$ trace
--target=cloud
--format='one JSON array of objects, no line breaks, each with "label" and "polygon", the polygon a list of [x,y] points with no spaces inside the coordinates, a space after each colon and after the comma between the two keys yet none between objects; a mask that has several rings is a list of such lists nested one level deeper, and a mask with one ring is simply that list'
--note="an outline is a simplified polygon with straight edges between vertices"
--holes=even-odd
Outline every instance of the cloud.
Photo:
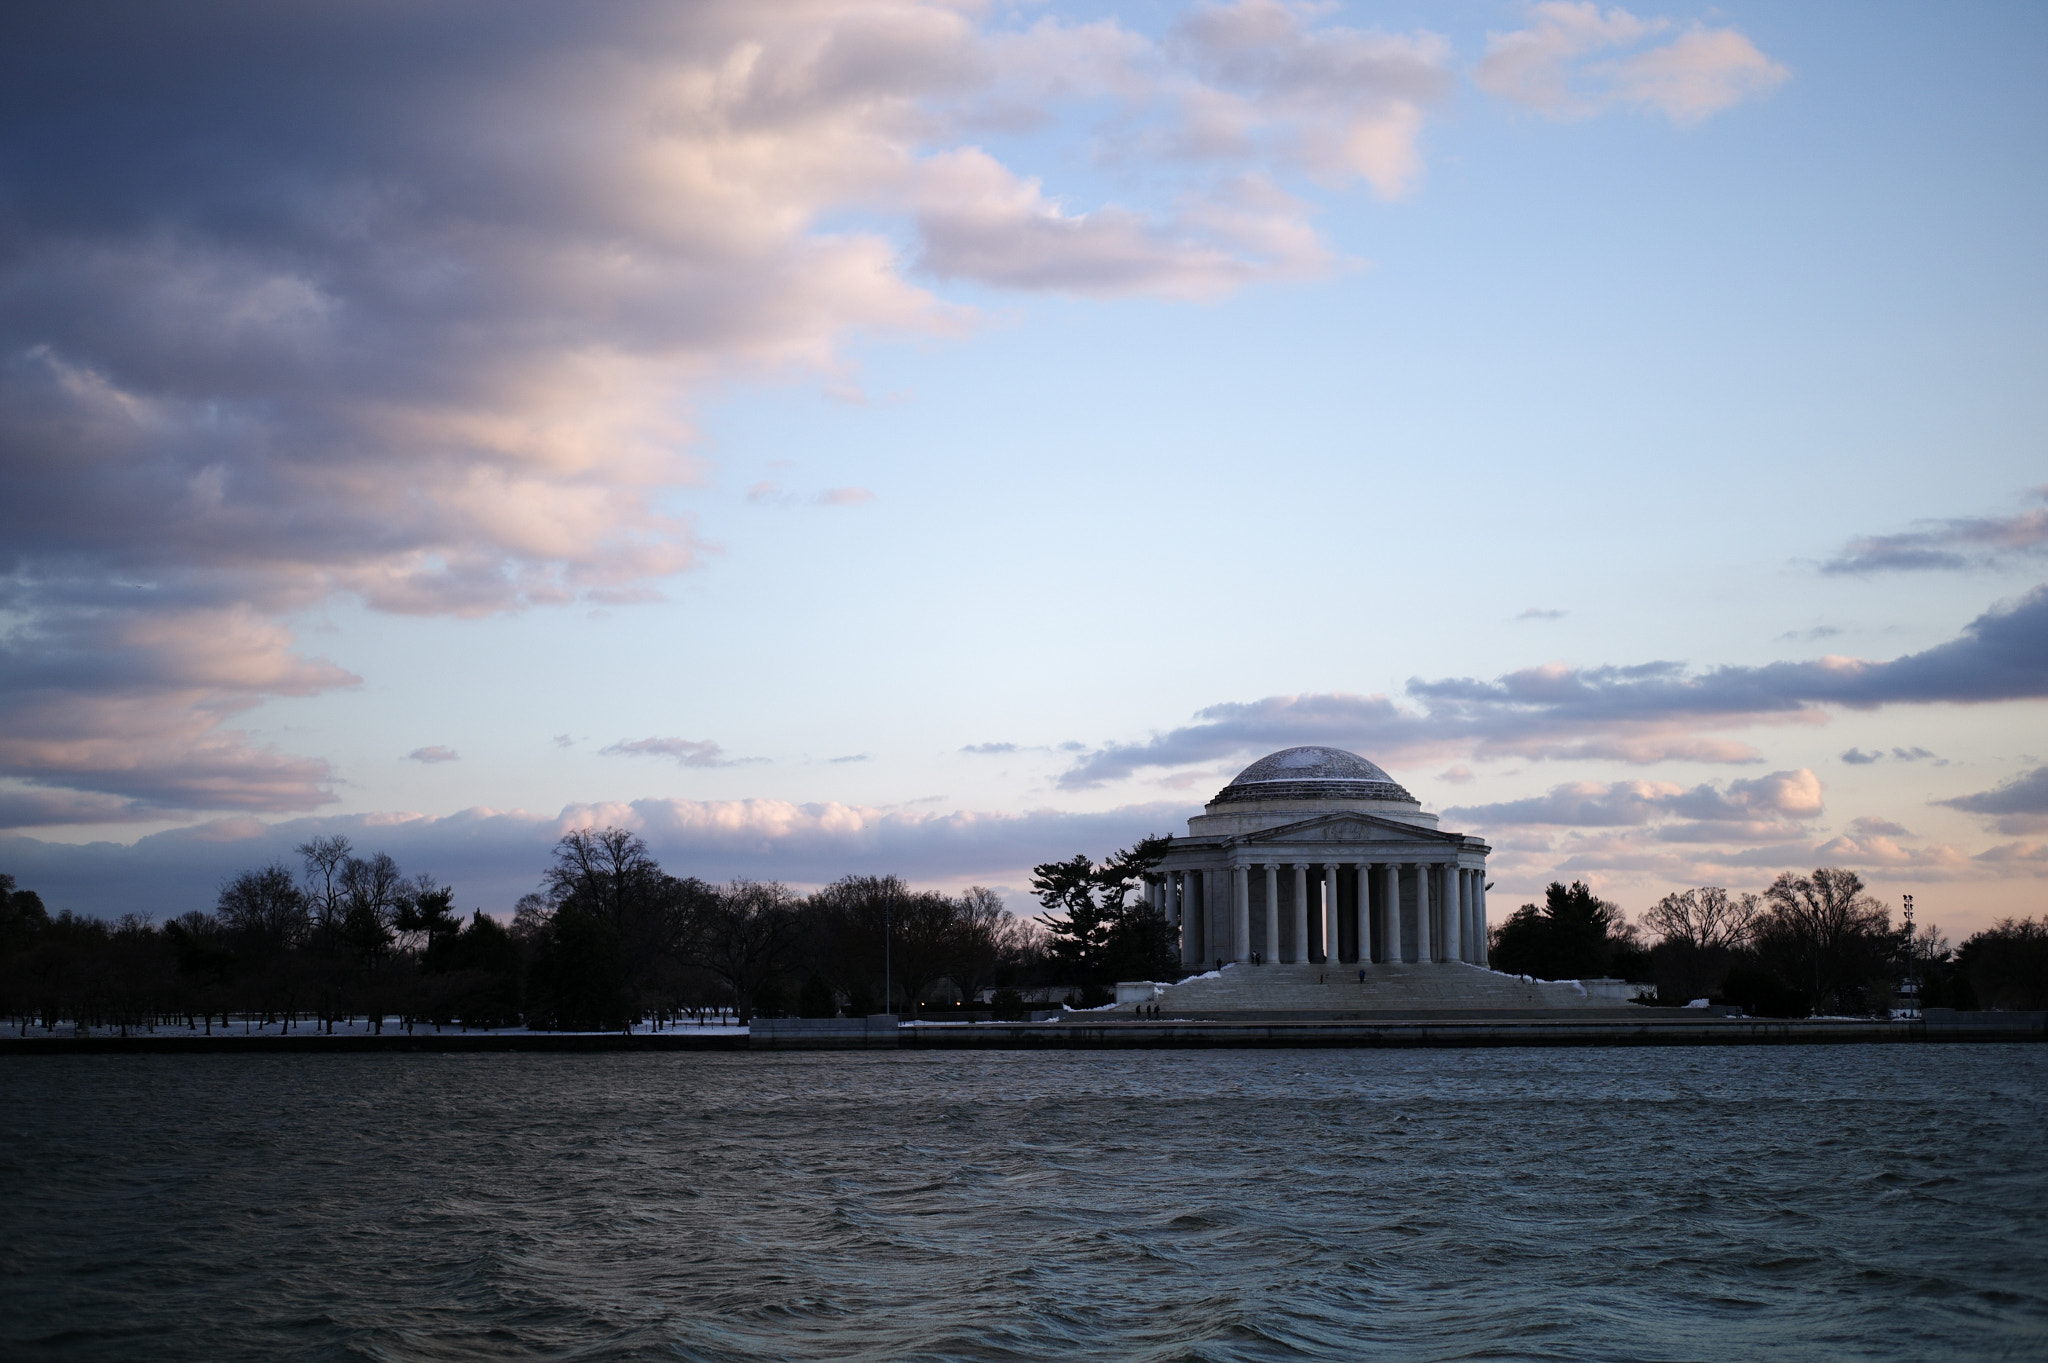
[{"label": "cloud", "polygon": [[1530,607],[1520,612],[1514,619],[1519,620],[1554,620],[1564,618],[1569,612],[1559,609],[1549,609]]},{"label": "cloud", "polygon": [[1182,60],[1203,85],[1185,97],[1179,145],[1184,152],[1226,157],[1270,140],[1321,178],[1334,182],[1353,176],[1366,180],[1384,198],[1399,198],[1412,190],[1422,171],[1417,141],[1425,107],[1449,94],[1448,45],[1433,34],[1401,36],[1312,23],[1320,7],[1269,0],[1244,0],[1240,3],[1198,5],[1174,27],[1166,42],[1167,53]]},{"label": "cloud", "polygon": [[1849,826],[1851,834],[1860,837],[1880,836],[1889,837],[1900,837],[1911,836],[1909,830],[1894,822],[1880,818],[1868,817],[1860,817],[1851,821]]},{"label": "cloud", "polygon": [[866,762],[873,760],[871,754],[860,753],[829,758],[828,762],[834,764],[846,764]]},{"label": "cloud", "polygon": [[1978,862],[1994,867],[2026,870],[2037,866],[2043,868],[2035,874],[2048,873],[2048,843],[2036,842],[2002,844],[1988,849],[1976,856]]},{"label": "cloud", "polygon": [[[734,375],[839,374],[848,337],[962,334],[974,315],[932,291],[939,278],[1008,290],[1197,298],[1340,267],[1283,179],[1304,173],[1399,195],[1417,180],[1424,111],[1450,89],[1442,39],[1360,32],[1267,0],[1201,8],[1160,42],[1108,22],[1031,24],[938,0],[662,4],[367,6],[327,3],[148,11],[108,30],[90,11],[56,6],[24,20],[0,53],[0,114],[8,123],[7,248],[0,266],[0,607],[6,614],[0,778],[58,793],[6,808],[91,815],[128,806],[296,811],[331,798],[324,763],[273,752],[228,723],[263,700],[356,684],[343,668],[297,657],[281,619],[341,597],[383,612],[471,617],[571,602],[639,601],[704,557],[696,523],[664,507],[671,489],[706,482],[690,414],[695,395]],[[989,127],[1058,126],[1067,118],[1119,158],[1129,202],[1078,205],[980,145]],[[44,655],[69,660],[79,685],[38,682]],[[827,489],[823,505],[854,505],[865,489]]]},{"label": "cloud", "polygon": [[2010,835],[2048,831],[2048,766],[2036,766],[1993,789],[1933,802],[1967,812],[1990,817],[1997,830]]},{"label": "cloud", "polygon": [[1694,28],[1668,44],[1625,58],[1612,67],[1614,99],[1662,113],[1678,125],[1691,125],[1746,100],[1762,97],[1790,77],[1789,70],[1762,54],[1747,37],[1735,30]]},{"label": "cloud", "polygon": [[918,214],[919,267],[944,280],[964,279],[1014,289],[1106,297],[1149,294],[1188,299],[1215,298],[1262,279],[1297,279],[1326,274],[1337,258],[1302,221],[1302,207],[1267,182],[1247,179],[1219,186],[1211,195],[1183,203],[1178,212],[1161,217],[1112,205],[1076,214],[1044,196],[1040,182],[1019,177],[980,149],[968,148],[931,157],[921,174],[928,203]]},{"label": "cloud", "polygon": [[[1894,747],[1889,755],[1894,761],[1907,762],[1931,760],[1938,766],[1946,766],[1947,762],[1925,748],[1917,747]],[[1880,751],[1865,752],[1858,747],[1853,747],[1841,754],[1841,761],[1853,765],[1869,765],[1881,760],[1887,755]]]},{"label": "cloud", "polygon": [[160,813],[158,809],[143,802],[102,793],[22,787],[0,787],[0,827],[17,828],[100,824],[133,823]]},{"label": "cloud", "polygon": [[551,740],[553,744],[559,748],[567,748],[573,746],[575,741],[569,733],[562,733],[553,736]]},{"label": "cloud", "polygon": [[[1486,91],[1557,119],[1584,118],[1617,104],[1659,112],[1680,126],[1690,126],[1739,103],[1763,96],[1790,77],[1787,69],[1765,57],[1745,35],[1733,29],[1692,25],[1662,44],[1644,48],[1641,44],[1672,29],[1670,19],[1643,19],[1616,6],[1602,11],[1594,1],[1530,5],[1527,28],[1489,35],[1487,51],[1473,77]],[[1639,48],[1623,57],[1601,55]]]},{"label": "cloud", "polygon": [[88,822],[127,820],[186,810],[310,810],[333,799],[330,769],[324,761],[283,755],[230,727],[231,718],[276,695],[304,696],[357,684],[357,678],[330,663],[293,654],[290,632],[247,607],[159,604],[153,610],[127,599],[139,594],[66,582],[61,609],[35,611],[0,580],[0,610],[13,609],[14,624],[0,628],[0,776],[40,790],[34,797],[19,793],[3,806],[29,823],[44,824],[66,809]]},{"label": "cloud", "polygon": [[459,754],[454,750],[445,746],[433,745],[414,749],[406,755],[407,759],[425,764],[436,764],[459,760]]},{"label": "cloud", "polygon": [[826,489],[807,499],[797,493],[786,489],[777,480],[762,480],[749,486],[744,496],[750,504],[794,507],[808,502],[820,506],[850,506],[863,504],[873,499],[874,494],[867,489],[859,487],[846,487]]},{"label": "cloud", "polygon": [[1445,819],[1467,821],[1495,847],[1488,871],[1506,880],[1534,885],[1561,876],[1640,885],[1759,884],[1778,871],[1832,864],[1853,866],[1869,877],[1935,881],[2025,878],[2048,871],[2018,846],[2010,855],[1970,854],[1949,844],[1908,845],[1909,830],[1890,820],[1863,816],[1850,822],[1846,835],[1821,838],[1814,825],[1824,812],[1821,784],[1813,772],[1800,768],[1750,780],[1692,786],[1642,780],[1566,783],[1527,799],[1445,810]]},{"label": "cloud", "polygon": [[[293,847],[320,833],[347,836],[360,848],[389,851],[407,872],[426,871],[455,887],[458,905],[504,913],[537,884],[556,840],[570,830],[618,825],[638,832],[669,872],[717,881],[745,875],[808,887],[848,874],[900,874],[917,885],[1023,884],[1034,864],[1084,851],[1098,857],[1150,834],[1173,833],[1192,810],[1180,804],[1132,805],[1100,812],[945,813],[761,800],[712,801],[645,799],[623,803],[570,805],[554,816],[479,808],[441,817],[393,813],[264,822],[251,818],[223,820],[145,837],[130,845],[54,843],[19,834],[0,834],[0,860],[22,885],[39,890],[51,908],[106,916],[145,911],[161,919],[214,905],[221,882],[238,869],[276,859],[296,864]],[[1011,907],[1027,914],[1038,907],[1026,897]]]},{"label": "cloud", "polygon": [[1580,782],[1557,785],[1540,797],[1487,805],[1452,807],[1443,815],[1482,826],[1627,827],[1674,819],[1715,826],[1709,836],[1796,836],[1799,823],[1816,817],[1823,811],[1822,788],[1815,774],[1804,768],[1718,786],[1709,783],[1687,789],[1672,783],[1632,780],[1610,783]]},{"label": "cloud", "polygon": [[1006,742],[991,742],[964,746],[958,751],[969,754],[997,754],[1012,753],[1019,750],[1018,744]]},{"label": "cloud", "polygon": [[765,759],[728,759],[719,744],[709,740],[695,741],[672,737],[650,737],[644,739],[619,741],[599,750],[601,755],[657,756],[673,758],[679,765],[695,768],[722,768]]},{"label": "cloud", "polygon": [[1469,767],[1461,763],[1454,765],[1445,771],[1440,773],[1438,779],[1454,784],[1470,784],[1474,779],[1474,774]]},{"label": "cloud", "polygon": [[[2048,554],[2048,505],[2004,517],[1953,518],[1916,522],[1922,528],[1900,533],[1853,539],[1820,567],[1823,573],[1860,575],[1896,571],[1953,571],[1998,568],[2012,561]],[[2030,501],[2048,502],[2048,484],[2027,494]]]},{"label": "cloud", "polygon": [[1474,755],[1651,763],[1676,759],[1736,762],[1756,760],[1754,750],[1715,732],[1767,724],[1825,723],[1827,706],[1868,709],[1897,704],[1965,704],[2048,697],[2048,587],[2038,587],[2014,602],[1983,612],[1947,643],[1885,662],[1839,657],[1759,666],[1721,666],[1697,674],[1672,661],[1584,668],[1556,664],[1524,669],[1490,681],[1462,678],[1409,681],[1407,706],[1382,695],[1296,695],[1220,704],[1197,712],[1194,723],[1139,742],[1115,743],[1084,753],[1059,779],[1066,789],[1090,788],[1149,768],[1184,766],[1300,744],[1335,743],[1376,757],[1449,751]]}]

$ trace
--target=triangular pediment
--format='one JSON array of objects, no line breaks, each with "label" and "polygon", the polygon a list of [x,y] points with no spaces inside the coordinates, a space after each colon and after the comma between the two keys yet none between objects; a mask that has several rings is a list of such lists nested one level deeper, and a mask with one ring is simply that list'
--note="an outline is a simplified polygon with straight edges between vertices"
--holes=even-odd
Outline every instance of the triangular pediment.
[{"label": "triangular pediment", "polygon": [[1295,844],[1353,844],[1375,842],[1460,841],[1460,835],[1357,812],[1333,812],[1247,834],[1240,840],[1248,844],[1288,843]]}]

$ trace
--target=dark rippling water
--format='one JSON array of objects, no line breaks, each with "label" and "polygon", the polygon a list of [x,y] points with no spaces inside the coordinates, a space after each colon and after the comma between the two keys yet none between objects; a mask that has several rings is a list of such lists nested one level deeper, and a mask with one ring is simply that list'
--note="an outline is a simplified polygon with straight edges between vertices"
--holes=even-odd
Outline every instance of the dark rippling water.
[{"label": "dark rippling water", "polygon": [[1956,1045],[1655,1050],[1327,1051],[1234,1053],[55,1057],[0,1060],[0,1356],[119,1359],[515,1359],[2048,1358],[2048,1047]]}]

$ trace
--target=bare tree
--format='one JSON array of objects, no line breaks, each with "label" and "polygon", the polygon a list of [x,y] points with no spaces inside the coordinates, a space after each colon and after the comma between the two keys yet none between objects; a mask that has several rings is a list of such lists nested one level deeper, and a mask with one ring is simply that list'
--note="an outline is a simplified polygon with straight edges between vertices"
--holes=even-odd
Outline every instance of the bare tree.
[{"label": "bare tree", "polygon": [[563,836],[555,847],[555,861],[544,874],[543,881],[550,906],[556,906],[573,897],[581,899],[587,908],[605,914],[616,927],[622,925],[644,881],[662,874],[642,839],[625,829],[608,827],[601,831],[577,830]]},{"label": "bare tree", "polygon": [[1737,948],[1746,943],[1761,908],[1760,896],[1749,892],[1732,899],[1725,888],[1707,886],[1667,895],[1643,914],[1642,924],[1667,942],[1700,951]]},{"label": "bare tree", "polygon": [[1810,1007],[1816,1011],[1838,1002],[1843,989],[1862,983],[1868,954],[1885,951],[1890,928],[1888,911],[1864,891],[1859,875],[1844,868],[1819,868],[1809,878],[1782,873],[1764,893],[1770,912],[1756,934],[1769,946],[1773,938],[1781,953],[1794,957],[1811,986]]},{"label": "bare tree", "polygon": [[994,891],[977,885],[968,889],[959,899],[954,928],[955,945],[950,973],[965,997],[974,999],[982,987],[992,982],[999,966],[1017,954],[1023,933],[1021,922],[1009,913],[1002,897]]},{"label": "bare tree", "polygon": [[510,931],[514,939],[524,947],[531,947],[537,942],[552,919],[553,909],[545,896],[538,892],[532,892],[522,896],[516,903],[513,921]]},{"label": "bare tree", "polygon": [[306,895],[315,925],[323,936],[332,939],[338,934],[345,911],[344,895],[341,882],[343,870],[350,858],[352,846],[348,839],[337,835],[316,837],[294,848],[305,864]]},{"label": "bare tree", "polygon": [[340,875],[343,903],[342,933],[350,951],[366,961],[381,956],[391,943],[395,921],[409,891],[398,865],[388,854],[380,852],[368,858],[350,858],[342,865]]},{"label": "bare tree", "polygon": [[701,902],[694,913],[693,961],[722,979],[732,992],[735,1007],[742,1021],[752,1016],[755,997],[762,986],[786,969],[797,956],[801,941],[795,899],[780,883],[736,879]]},{"label": "bare tree", "polygon": [[269,866],[241,872],[222,886],[217,903],[217,913],[222,923],[253,955],[266,956],[284,951],[301,940],[309,924],[307,904],[288,867],[275,862]]}]

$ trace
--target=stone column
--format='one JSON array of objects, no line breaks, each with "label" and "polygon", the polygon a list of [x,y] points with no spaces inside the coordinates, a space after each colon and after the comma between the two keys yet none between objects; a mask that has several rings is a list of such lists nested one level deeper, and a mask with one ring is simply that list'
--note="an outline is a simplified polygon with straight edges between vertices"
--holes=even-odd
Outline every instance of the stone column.
[{"label": "stone column", "polygon": [[1337,866],[1333,863],[1325,863],[1323,882],[1323,952],[1325,965],[1334,966],[1339,963],[1338,903],[1338,883]]},{"label": "stone column", "polygon": [[1181,872],[1181,911],[1180,916],[1182,959],[1184,967],[1194,967],[1201,959],[1201,945],[1198,939],[1198,916],[1197,906],[1200,872],[1191,870]]},{"label": "stone column", "polygon": [[1416,900],[1418,931],[1417,941],[1418,963],[1426,964],[1435,961],[1434,938],[1431,920],[1431,897],[1429,879],[1430,864],[1425,862],[1413,863],[1417,890]]},{"label": "stone column", "polygon": [[1464,959],[1469,963],[1478,964],[1478,892],[1479,884],[1476,871],[1467,868],[1463,873],[1464,877],[1466,934]]},{"label": "stone column", "polygon": [[1400,871],[1397,863],[1382,863],[1380,868],[1382,887],[1382,946],[1383,964],[1389,967],[1396,967],[1402,964],[1402,945],[1400,899]]},{"label": "stone column", "polygon": [[1459,868],[1452,862],[1442,863],[1440,874],[1444,900],[1442,915],[1444,939],[1442,946],[1443,959],[1448,963],[1462,960],[1463,923],[1462,918],[1463,910]]},{"label": "stone column", "polygon": [[1278,962],[1280,942],[1278,900],[1278,863],[1265,863],[1265,944],[1264,956],[1268,963]]},{"label": "stone column", "polygon": [[1200,873],[1199,924],[1200,951],[1198,958],[1199,967],[1205,971],[1214,969],[1218,937],[1222,926],[1218,921],[1217,909],[1228,890],[1227,878],[1220,876],[1212,869],[1205,868]]},{"label": "stone column", "polygon": [[1294,886],[1293,924],[1295,940],[1295,962],[1302,963],[1308,962],[1307,869],[1306,864],[1297,863],[1293,864]]},{"label": "stone column", "polygon": [[1234,938],[1232,959],[1242,964],[1250,960],[1250,924],[1249,913],[1248,868],[1240,863],[1234,870]]},{"label": "stone column", "polygon": [[1371,963],[1370,930],[1370,864],[1361,862],[1356,864],[1356,897],[1354,917],[1354,934],[1356,946],[1356,964],[1360,967],[1368,967]]}]

